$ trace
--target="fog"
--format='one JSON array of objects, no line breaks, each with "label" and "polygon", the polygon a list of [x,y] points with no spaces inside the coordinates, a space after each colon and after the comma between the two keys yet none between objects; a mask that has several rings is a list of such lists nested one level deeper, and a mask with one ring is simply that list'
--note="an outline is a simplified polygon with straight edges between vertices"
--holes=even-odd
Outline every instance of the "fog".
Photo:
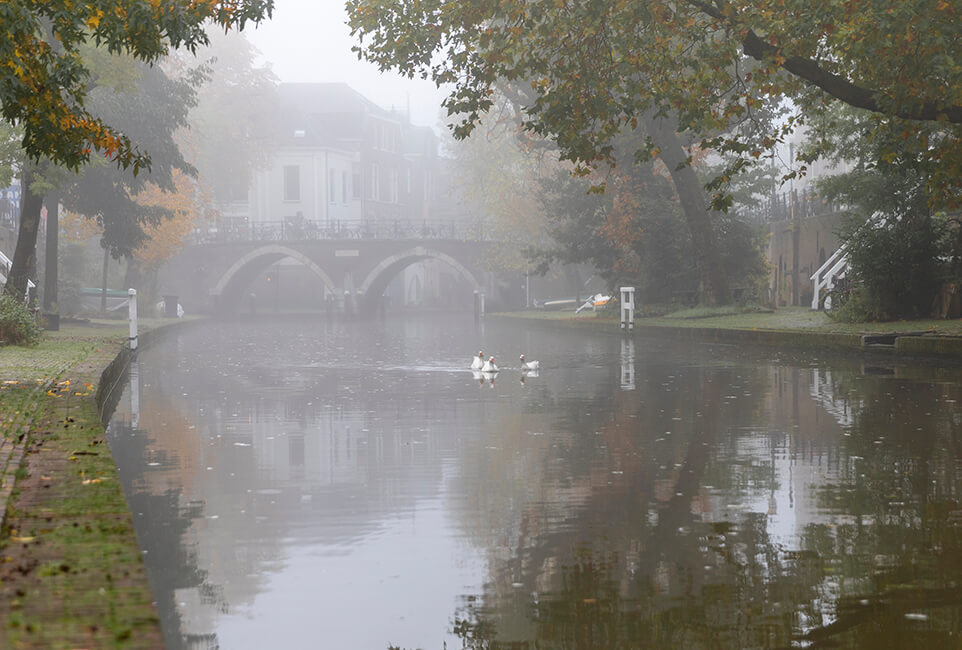
[{"label": "fog", "polygon": [[429,81],[405,78],[393,72],[380,72],[374,64],[359,60],[350,49],[356,44],[346,24],[347,18],[343,2],[310,0],[276,0],[273,17],[257,27],[245,30],[245,34],[282,82],[345,82],[384,108],[409,109],[413,123],[437,128],[441,115],[441,104],[444,94]]}]

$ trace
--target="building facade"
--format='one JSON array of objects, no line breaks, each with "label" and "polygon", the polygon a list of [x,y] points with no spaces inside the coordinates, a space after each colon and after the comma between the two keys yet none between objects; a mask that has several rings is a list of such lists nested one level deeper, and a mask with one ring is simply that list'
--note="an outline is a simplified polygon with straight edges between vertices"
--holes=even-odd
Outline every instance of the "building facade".
[{"label": "building facade", "polygon": [[437,137],[431,128],[413,125],[401,111],[382,109],[344,83],[288,83],[278,86],[271,163],[255,173],[246,198],[220,206],[223,227],[230,229],[301,229],[317,236],[401,236],[415,228],[434,227],[440,220],[452,217],[439,201],[438,180],[441,175]]}]

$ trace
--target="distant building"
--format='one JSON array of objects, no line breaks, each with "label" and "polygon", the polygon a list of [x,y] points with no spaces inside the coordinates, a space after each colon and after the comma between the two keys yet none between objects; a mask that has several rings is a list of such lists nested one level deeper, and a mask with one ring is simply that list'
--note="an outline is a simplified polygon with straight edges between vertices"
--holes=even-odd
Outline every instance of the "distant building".
[{"label": "distant building", "polygon": [[[282,83],[277,88],[271,142],[272,155],[268,166],[254,171],[249,189],[230,200],[219,202],[220,220],[210,234],[219,239],[254,237],[284,239],[313,238],[391,238],[456,236],[459,215],[439,153],[439,140],[432,128],[413,125],[405,113],[379,107],[345,83]],[[441,304],[444,288],[458,272],[437,262],[423,261],[404,269],[385,293],[385,301],[393,306],[421,306]],[[288,278],[305,275],[291,259],[283,261],[274,271]],[[275,290],[255,284],[254,291],[261,295]],[[280,284],[295,287],[291,278]]]},{"label": "distant building", "polygon": [[330,234],[341,232],[396,236],[396,232],[451,218],[450,212],[442,208],[438,182],[441,176],[437,137],[431,128],[412,125],[406,115],[394,110],[382,109],[344,83],[285,83],[278,86],[273,157],[269,167],[256,171],[246,199],[220,206],[225,226],[239,228],[280,227],[319,229]]}]

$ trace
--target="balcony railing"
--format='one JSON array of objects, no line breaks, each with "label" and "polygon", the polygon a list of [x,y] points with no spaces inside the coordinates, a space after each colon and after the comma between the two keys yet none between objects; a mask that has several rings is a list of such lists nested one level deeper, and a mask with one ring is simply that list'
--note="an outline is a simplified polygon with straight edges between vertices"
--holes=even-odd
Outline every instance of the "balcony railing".
[{"label": "balcony railing", "polygon": [[316,221],[290,218],[281,220],[250,222],[243,219],[221,219],[210,225],[196,228],[188,239],[190,244],[261,241],[289,241],[347,239],[390,239],[489,241],[489,231],[481,221],[429,220],[416,221],[398,220],[386,220]]},{"label": "balcony railing", "polygon": [[779,193],[763,199],[756,205],[748,207],[742,207],[737,210],[739,214],[758,223],[765,223],[788,220],[796,218],[801,219],[835,213],[843,210],[844,206],[828,200],[809,190],[796,190],[789,192]]}]

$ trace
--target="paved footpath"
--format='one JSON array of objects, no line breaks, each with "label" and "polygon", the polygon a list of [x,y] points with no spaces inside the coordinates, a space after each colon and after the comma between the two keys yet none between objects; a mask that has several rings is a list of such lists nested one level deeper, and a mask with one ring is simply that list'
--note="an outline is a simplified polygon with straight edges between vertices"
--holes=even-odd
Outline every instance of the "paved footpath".
[{"label": "paved footpath", "polygon": [[129,512],[95,403],[96,388],[104,370],[121,350],[125,337],[114,328],[51,335],[36,348],[0,348],[0,504],[4,518],[0,539],[0,648],[58,649],[107,648],[164,648],[158,620]]}]

